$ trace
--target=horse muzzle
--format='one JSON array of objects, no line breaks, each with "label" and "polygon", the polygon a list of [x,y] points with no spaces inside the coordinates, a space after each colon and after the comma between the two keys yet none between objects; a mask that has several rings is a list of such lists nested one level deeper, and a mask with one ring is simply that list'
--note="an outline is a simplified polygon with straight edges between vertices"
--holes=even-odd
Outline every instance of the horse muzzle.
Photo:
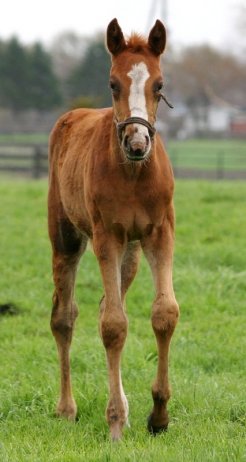
[{"label": "horse muzzle", "polygon": [[139,117],[130,117],[124,121],[116,124],[117,128],[118,135],[119,141],[124,152],[126,156],[129,161],[141,161],[145,160],[148,156],[150,152],[151,148],[151,143],[155,133],[155,128],[147,121]]},{"label": "horse muzzle", "polygon": [[122,142],[122,146],[128,160],[135,161],[140,161],[144,160],[149,153],[150,149],[150,139],[148,135],[145,135],[141,133],[135,132],[137,133],[133,133],[133,135],[129,135],[125,132]]}]

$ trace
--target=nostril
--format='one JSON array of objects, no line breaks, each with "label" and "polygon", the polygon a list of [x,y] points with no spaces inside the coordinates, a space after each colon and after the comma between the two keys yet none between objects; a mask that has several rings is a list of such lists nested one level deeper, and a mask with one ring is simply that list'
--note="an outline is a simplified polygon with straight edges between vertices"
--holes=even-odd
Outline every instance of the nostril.
[{"label": "nostril", "polygon": [[125,135],[124,140],[124,146],[127,150],[129,147],[129,141],[128,143],[129,139],[129,136],[127,135]]},{"label": "nostril", "polygon": [[149,137],[147,136],[145,136],[146,142],[146,147],[148,147],[149,143]]}]

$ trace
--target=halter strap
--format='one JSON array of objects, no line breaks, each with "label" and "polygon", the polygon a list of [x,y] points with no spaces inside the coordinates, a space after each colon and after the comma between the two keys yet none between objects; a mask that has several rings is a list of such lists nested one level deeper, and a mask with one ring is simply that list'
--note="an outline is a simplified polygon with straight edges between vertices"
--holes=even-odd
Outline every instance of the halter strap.
[{"label": "halter strap", "polygon": [[148,129],[151,140],[153,138],[156,131],[156,130],[153,125],[152,125],[146,120],[140,117],[130,117],[125,120],[126,121],[119,122],[118,123],[116,119],[116,125],[119,138],[121,139],[122,133],[125,127],[126,126],[135,123],[143,125]]}]

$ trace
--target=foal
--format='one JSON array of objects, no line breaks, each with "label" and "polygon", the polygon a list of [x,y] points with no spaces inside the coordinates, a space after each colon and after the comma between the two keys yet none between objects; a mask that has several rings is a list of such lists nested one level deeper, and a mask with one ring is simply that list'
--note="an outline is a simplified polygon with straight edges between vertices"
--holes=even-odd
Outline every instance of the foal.
[{"label": "foal", "polygon": [[172,268],[174,233],[173,191],[174,187],[173,173],[159,135],[155,133],[154,124],[163,81],[160,68],[160,56],[165,49],[166,33],[163,25],[158,19],[146,40],[135,34],[126,41],[116,19],[110,22],[107,31],[107,46],[112,58],[110,81],[114,108],[100,109],[77,109],[62,116],[56,124],[50,137],[49,214],[49,233],[53,251],[53,272],[55,288],[51,321],[51,328],[57,343],[61,369],[61,395],[57,407],[57,414],[72,420],[76,418],[76,406],[72,393],[70,377],[69,352],[77,310],[74,300],[74,287],[77,265],[90,238],[100,268],[104,290],[104,295],[100,303],[100,333],[106,350],[109,379],[109,400],[106,413],[112,439],[119,439],[128,417],[128,405],[121,381],[120,360],[127,333],[128,323],[125,308],[126,293],[137,271],[141,247],[152,270],[156,293],[153,304],[151,321],[157,342],[158,354],[157,376],[152,387],[153,409],[148,420],[148,429],[152,434],[167,429],[168,423],[167,402],[170,397],[168,378],[168,355],[170,341],[178,319],[179,311],[172,286]]}]

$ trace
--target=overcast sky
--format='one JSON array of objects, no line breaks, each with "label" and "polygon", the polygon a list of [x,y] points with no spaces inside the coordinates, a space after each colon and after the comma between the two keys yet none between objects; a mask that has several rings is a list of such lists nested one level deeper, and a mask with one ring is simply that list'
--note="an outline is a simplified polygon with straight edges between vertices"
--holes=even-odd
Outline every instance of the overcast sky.
[{"label": "overcast sky", "polygon": [[[6,39],[16,34],[23,43],[28,43],[40,40],[48,45],[56,35],[63,31],[73,31],[82,35],[91,35],[98,31],[104,31],[108,22],[116,16],[124,32],[128,34],[133,30],[146,34],[147,29],[149,24],[153,24],[156,18],[161,18],[161,4],[163,0],[40,0],[0,0],[0,38]],[[224,47],[229,44],[232,36],[235,32],[235,20],[238,9],[238,5],[243,3],[243,0],[167,0],[167,22],[169,29],[169,35],[172,41],[178,44],[185,45],[193,43],[202,43],[206,42],[217,46]]]}]

